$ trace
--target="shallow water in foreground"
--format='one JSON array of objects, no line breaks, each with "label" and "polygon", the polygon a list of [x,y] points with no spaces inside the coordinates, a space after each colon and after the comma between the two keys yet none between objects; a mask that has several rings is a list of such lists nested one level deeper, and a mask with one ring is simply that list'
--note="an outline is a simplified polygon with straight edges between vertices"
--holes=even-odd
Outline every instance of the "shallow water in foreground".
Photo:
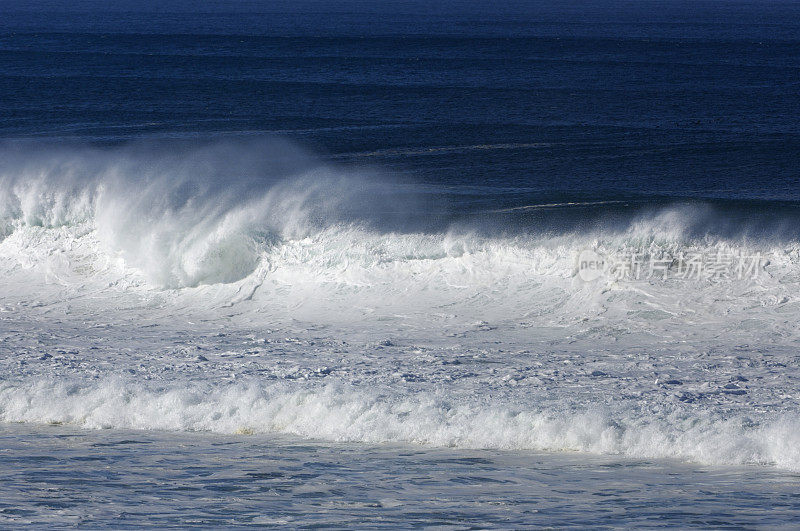
[{"label": "shallow water in foreground", "polygon": [[302,440],[285,436],[102,430],[83,430],[72,427],[0,424],[0,465],[5,477],[0,487],[0,525],[27,524],[89,527],[178,526],[264,526],[405,527],[438,526],[455,529],[536,525],[619,527],[668,526],[691,527],[789,527],[800,518],[800,475],[759,467],[710,467],[665,460],[644,460],[574,454],[435,449],[413,446],[350,444]]}]

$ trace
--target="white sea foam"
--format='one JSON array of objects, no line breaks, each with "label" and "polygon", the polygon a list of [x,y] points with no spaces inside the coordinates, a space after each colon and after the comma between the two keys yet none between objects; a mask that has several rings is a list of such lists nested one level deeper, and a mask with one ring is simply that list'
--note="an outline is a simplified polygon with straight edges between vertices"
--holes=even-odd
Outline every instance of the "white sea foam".
[{"label": "white sea foam", "polygon": [[381,224],[419,214],[407,212],[410,199],[387,186],[379,176],[354,173],[324,165],[288,144],[264,142],[250,145],[181,146],[172,151],[148,145],[114,149],[42,148],[12,144],[2,148],[4,157],[0,169],[0,238],[22,233],[15,244],[20,253],[29,245],[51,245],[50,251],[69,251],[46,239],[75,241],[87,235],[98,247],[95,253],[122,260],[131,268],[140,271],[152,286],[173,288],[235,282],[266,268],[279,275],[282,268],[310,264],[305,274],[332,280],[337,273],[346,273],[341,280],[368,283],[374,279],[360,278],[366,270],[391,270],[392,275],[417,275],[430,264],[500,277],[515,271],[573,277],[575,255],[589,247],[604,253],[632,252],[655,255],[693,250],[706,253],[763,250],[791,258],[800,247],[793,241],[759,241],[702,234],[713,215],[701,206],[670,207],[633,219],[626,225],[603,227],[578,233],[521,233],[497,237],[479,236],[464,228],[431,234],[381,228]]},{"label": "white sea foam", "polygon": [[[616,223],[584,230],[538,231],[533,227],[501,232],[470,229],[469,225],[424,231],[409,229],[406,222],[419,214],[419,204],[378,176],[327,166],[286,144],[262,143],[247,145],[182,146],[168,150],[145,145],[121,148],[39,148],[5,145],[0,170],[0,325],[0,419],[7,422],[68,422],[87,427],[287,433],[334,440],[408,442],[444,446],[585,451],[644,457],[671,457],[718,464],[769,464],[799,471],[796,323],[799,316],[800,248],[793,238],[732,229],[707,206],[685,205],[662,208]],[[683,253],[763,253],[756,277],[705,280],[581,281],[575,259],[584,248],[600,254],[679,255]],[[266,336],[261,343],[228,341],[227,335]]]},{"label": "white sea foam", "polygon": [[712,464],[750,464],[773,465],[800,471],[800,417],[782,416],[756,425],[747,418],[723,418],[710,413],[696,413],[680,408],[668,408],[660,414],[643,416],[641,410],[591,406],[577,411],[563,410],[537,411],[484,400],[458,400],[444,392],[398,394],[370,391],[339,385],[295,389],[287,385],[266,386],[260,383],[220,385],[205,383],[152,391],[142,385],[118,379],[92,383],[52,381],[0,385],[0,418],[7,422],[72,423],[86,428],[203,431],[227,433],[255,433],[276,432],[329,440],[359,442],[403,442],[448,447],[577,451],[651,458],[677,458]]}]

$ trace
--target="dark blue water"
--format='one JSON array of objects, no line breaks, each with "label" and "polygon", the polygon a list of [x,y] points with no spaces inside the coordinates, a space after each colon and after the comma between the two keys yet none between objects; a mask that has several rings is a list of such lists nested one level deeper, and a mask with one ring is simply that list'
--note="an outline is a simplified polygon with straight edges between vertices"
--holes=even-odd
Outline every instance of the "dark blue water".
[{"label": "dark blue water", "polygon": [[81,2],[0,2],[0,137],[76,138],[88,141],[119,141],[132,138],[247,136],[270,133],[292,138],[340,161],[388,168],[418,182],[457,187],[461,194],[501,195],[503,205],[628,197],[673,197],[799,200],[800,125],[800,5],[796,2],[711,1],[577,2],[322,2],[211,2],[198,9],[192,2]]}]

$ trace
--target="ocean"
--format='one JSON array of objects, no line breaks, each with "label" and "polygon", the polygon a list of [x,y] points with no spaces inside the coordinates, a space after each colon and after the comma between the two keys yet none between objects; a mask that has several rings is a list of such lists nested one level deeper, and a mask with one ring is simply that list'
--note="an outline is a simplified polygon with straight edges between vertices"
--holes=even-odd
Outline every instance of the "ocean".
[{"label": "ocean", "polygon": [[170,2],[0,1],[0,473],[0,524],[60,527],[438,527],[450,529],[544,527],[794,528],[800,517],[800,4],[787,1],[712,0],[519,2],[342,0]]}]

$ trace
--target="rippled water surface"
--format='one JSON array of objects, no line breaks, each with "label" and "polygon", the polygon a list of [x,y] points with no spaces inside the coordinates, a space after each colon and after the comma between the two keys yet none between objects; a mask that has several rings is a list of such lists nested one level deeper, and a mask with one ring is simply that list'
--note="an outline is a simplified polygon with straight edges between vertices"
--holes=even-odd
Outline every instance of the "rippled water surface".
[{"label": "rippled water surface", "polygon": [[343,444],[258,435],[220,435],[107,430],[95,431],[56,426],[3,425],[0,429],[0,464],[4,477],[0,487],[0,524],[32,523],[90,527],[165,526],[271,526],[398,527],[441,526],[454,529],[538,525],[555,526],[619,526],[786,527],[800,518],[800,479],[798,475],[752,467],[708,467],[661,460],[655,461],[579,455],[451,450],[389,445]]}]

